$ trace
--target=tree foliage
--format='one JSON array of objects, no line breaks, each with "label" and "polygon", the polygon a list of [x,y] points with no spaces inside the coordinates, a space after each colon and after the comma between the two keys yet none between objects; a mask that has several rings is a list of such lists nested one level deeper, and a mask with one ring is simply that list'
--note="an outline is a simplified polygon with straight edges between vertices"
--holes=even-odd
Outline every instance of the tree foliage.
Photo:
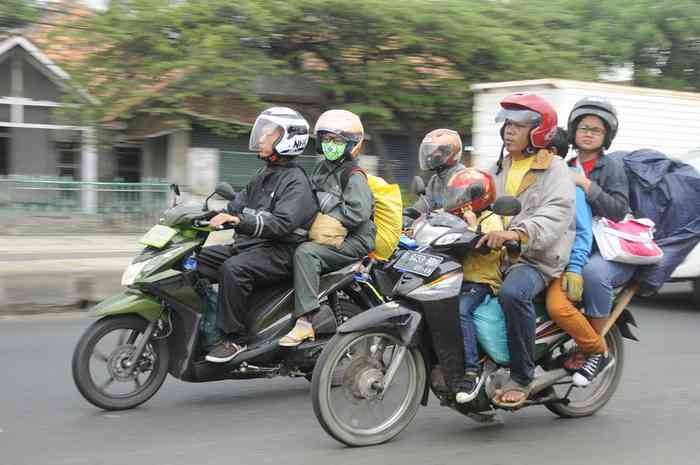
[{"label": "tree foliage", "polygon": [[354,0],[351,4],[344,0],[111,0],[108,10],[81,21],[81,28],[68,31],[93,51],[71,71],[101,100],[101,117],[130,115],[144,101],[151,112],[173,113],[191,108],[193,100],[209,96],[211,116],[225,112],[227,99],[210,98],[235,93],[247,102],[256,102],[252,84],[261,76],[293,74],[307,77],[323,86],[324,106],[345,106],[377,125],[414,129],[446,124],[468,132],[471,115],[471,83],[552,77],[593,80],[608,68],[632,63],[635,84],[700,91],[700,5],[694,0],[604,0],[596,3],[567,0]]}]

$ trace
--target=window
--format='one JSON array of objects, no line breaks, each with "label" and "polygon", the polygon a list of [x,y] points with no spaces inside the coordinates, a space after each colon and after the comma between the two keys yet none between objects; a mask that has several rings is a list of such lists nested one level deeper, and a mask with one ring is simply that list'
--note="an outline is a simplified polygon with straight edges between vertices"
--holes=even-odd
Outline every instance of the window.
[{"label": "window", "polygon": [[63,177],[71,178],[74,180],[81,180],[80,167],[81,145],[75,142],[57,142],[58,160],[58,176]]},{"label": "window", "polygon": [[5,176],[9,174],[10,154],[10,135],[9,128],[5,127],[0,127],[0,176]]},{"label": "window", "polygon": [[137,146],[117,146],[115,149],[115,156],[117,165],[116,169],[117,177],[121,182],[140,182],[141,172],[141,149]]}]

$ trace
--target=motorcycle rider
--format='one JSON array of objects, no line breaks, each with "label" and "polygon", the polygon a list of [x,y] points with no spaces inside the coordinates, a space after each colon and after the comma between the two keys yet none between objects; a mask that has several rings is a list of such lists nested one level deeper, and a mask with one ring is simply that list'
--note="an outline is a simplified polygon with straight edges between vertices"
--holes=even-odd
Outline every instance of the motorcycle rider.
[{"label": "motorcycle rider", "polygon": [[219,295],[217,307],[217,327],[225,336],[223,342],[213,348],[206,357],[208,361],[218,363],[228,362],[245,349],[245,343],[247,300],[253,291],[254,286],[270,284],[284,280],[290,275],[293,256],[296,246],[307,239],[308,231],[318,210],[311,187],[303,170],[295,163],[295,158],[305,150],[309,136],[309,124],[296,110],[284,107],[274,107],[264,111],[257,117],[251,132],[249,146],[267,164],[252,177],[245,190],[229,203],[225,211],[214,216],[209,223],[215,228],[228,223],[235,225],[238,234],[233,244],[205,247],[198,256],[198,270],[204,275],[219,282]]},{"label": "motorcycle rider", "polygon": [[[535,318],[533,298],[545,289],[549,281],[561,275],[565,268],[574,239],[574,216],[575,188],[564,162],[547,149],[556,133],[557,114],[551,104],[536,94],[516,93],[502,99],[496,121],[502,123],[501,134],[503,145],[498,162],[492,169],[497,195],[513,195],[521,202],[522,209],[519,214],[506,220],[506,231],[487,232],[476,246],[487,245],[492,248],[500,249],[506,240],[519,241],[522,255],[506,272],[499,294],[499,300],[505,314],[511,360],[510,380],[497,392],[493,402],[505,408],[519,407],[527,400],[534,375]],[[505,149],[508,156],[502,156]]]},{"label": "motorcycle rider", "polygon": [[[576,185],[583,189],[594,216],[620,221],[630,212],[628,179],[622,162],[606,156],[604,151],[609,148],[617,133],[619,125],[616,109],[608,100],[586,96],[575,104],[568,118],[569,141],[577,151],[577,156],[569,164],[583,169],[579,172],[571,172]],[[577,385],[586,386],[598,375],[614,365],[615,361],[608,355],[604,340],[599,335],[607,321],[614,300],[613,289],[623,285],[633,277],[635,266],[605,260],[594,246],[592,255],[582,270],[583,299],[585,318],[578,312],[574,314],[568,306],[560,305],[549,314],[555,320],[570,319],[570,333],[583,351],[574,353],[564,366],[577,370],[572,379]]]},{"label": "motorcycle rider", "polygon": [[414,203],[413,208],[421,213],[426,213],[443,207],[444,192],[448,181],[455,173],[466,167],[460,162],[462,153],[462,141],[458,133],[452,130],[442,128],[431,131],[423,138],[419,150],[419,166],[421,170],[427,170],[435,172],[431,177],[427,185],[425,194]]},{"label": "motorcycle rider", "polygon": [[294,269],[295,309],[293,315],[297,320],[293,329],[278,342],[281,346],[293,347],[308,339],[313,340],[315,336],[309,316],[321,307],[318,298],[321,275],[362,259],[374,248],[375,226],[372,219],[373,209],[373,195],[366,176],[356,163],[365,137],[360,117],[346,110],[334,109],[325,112],[319,117],[314,130],[318,152],[324,156],[316,165],[310,179],[317,196],[320,213],[314,222],[310,236],[312,241],[301,244],[294,254]]}]

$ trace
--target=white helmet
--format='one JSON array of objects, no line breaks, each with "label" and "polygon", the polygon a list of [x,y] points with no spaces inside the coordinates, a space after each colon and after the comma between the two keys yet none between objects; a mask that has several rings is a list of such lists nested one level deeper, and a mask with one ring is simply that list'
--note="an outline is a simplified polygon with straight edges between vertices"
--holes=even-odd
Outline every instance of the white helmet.
[{"label": "white helmet", "polygon": [[276,155],[292,157],[303,153],[309,140],[309,124],[300,113],[290,108],[284,107],[272,107],[262,112],[257,118],[250,133],[249,149],[256,152],[260,150],[262,144],[267,137],[275,137],[272,147]]}]

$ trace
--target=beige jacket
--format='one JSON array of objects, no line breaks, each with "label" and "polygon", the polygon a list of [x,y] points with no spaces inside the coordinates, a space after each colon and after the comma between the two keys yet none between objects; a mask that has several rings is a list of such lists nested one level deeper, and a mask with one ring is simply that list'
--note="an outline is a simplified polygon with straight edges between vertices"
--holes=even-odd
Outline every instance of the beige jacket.
[{"label": "beige jacket", "polygon": [[[521,261],[535,266],[542,274],[546,281],[559,277],[566,268],[575,237],[575,186],[565,162],[547,150],[540,150],[536,155],[531,168],[525,175],[516,195],[522,206],[521,212],[510,220],[507,229],[519,232],[523,240]],[[498,175],[496,165],[491,170],[496,186],[497,198],[505,194],[505,184],[512,162],[510,156],[503,159],[503,169]]]}]

